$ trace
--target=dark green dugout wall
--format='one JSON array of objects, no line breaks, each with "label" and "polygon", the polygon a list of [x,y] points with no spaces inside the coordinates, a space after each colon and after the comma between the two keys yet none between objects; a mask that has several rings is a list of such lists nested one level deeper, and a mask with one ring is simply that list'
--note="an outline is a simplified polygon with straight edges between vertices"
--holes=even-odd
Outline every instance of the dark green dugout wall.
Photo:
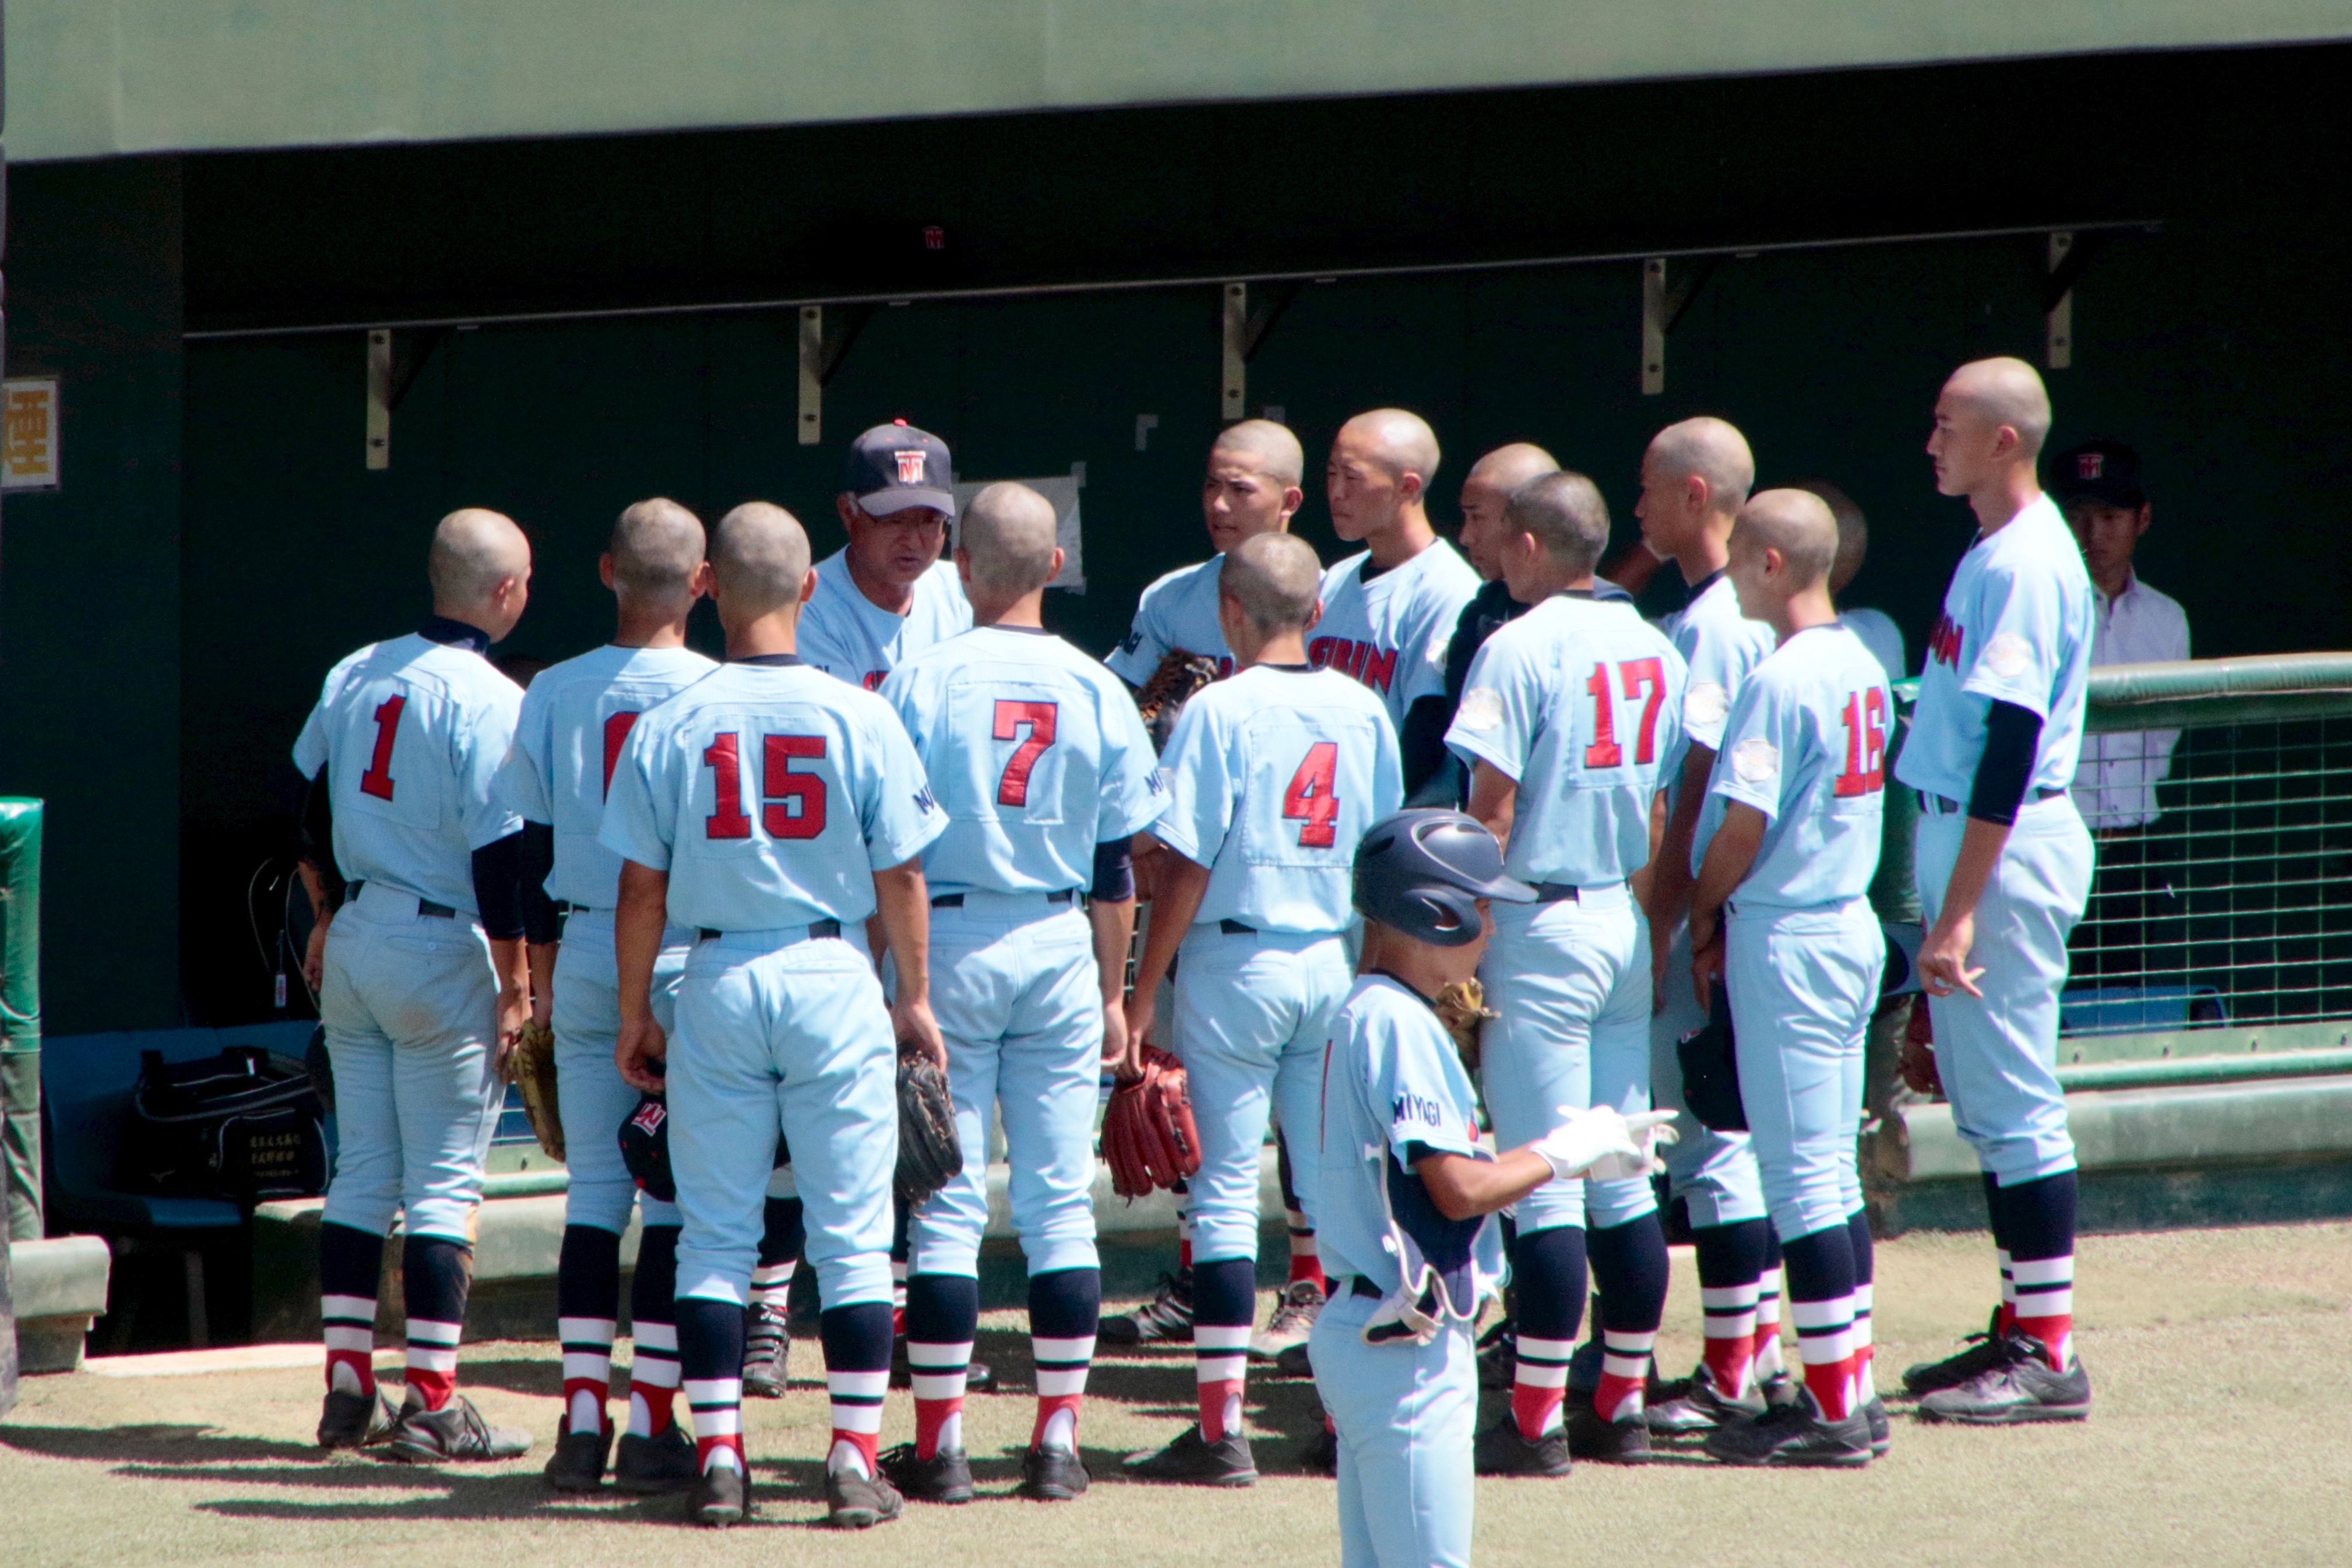
[{"label": "dark green dugout wall", "polygon": [[[660,491],[711,515],[751,496],[783,501],[835,545],[830,497],[842,443],[865,423],[903,415],[947,435],[971,477],[1086,471],[1087,595],[1054,597],[1059,625],[1097,652],[1119,636],[1143,582],[1199,555],[1198,464],[1219,422],[1218,296],[1211,286],[886,307],[876,311],[825,393],[824,445],[795,444],[796,325],[789,310],[478,328],[444,338],[393,418],[389,470],[363,468],[363,323],[415,317],[1191,274],[1213,275],[2135,218],[2164,226],[2113,238],[2077,285],[2075,366],[2051,375],[2061,444],[2105,434],[2141,444],[2158,503],[2145,575],[2187,602],[2204,654],[2343,645],[2352,340],[2342,308],[2347,173],[2325,105],[2352,51],[2322,49],[1213,110],[1140,110],[766,132],[185,159],[184,311],[192,329],[348,322],[336,333],[193,340],[182,356],[179,507],[143,517],[84,497],[69,381],[67,490],[11,506],[0,600],[0,789],[51,796],[51,1030],[266,1015],[268,983],[245,929],[245,880],[286,838],[295,781],[283,756],[329,663],[423,612],[422,548],[433,518],[460,503],[501,507],[531,529],[540,551],[532,609],[502,653],[556,659],[602,639],[610,612],[593,560],[615,510]],[[1308,283],[1276,322],[1249,370],[1249,410],[1278,404],[1319,460],[1347,413],[1391,401],[1423,411],[1444,442],[1441,521],[1471,455],[1505,440],[1534,439],[1600,480],[1629,539],[1635,463],[1655,426],[1695,411],[1726,414],[1751,434],[1765,483],[1817,474],[1843,482],[1873,517],[1874,550],[1854,595],[1893,612],[1916,646],[1969,521],[1932,492],[1920,446],[1937,382],[1969,356],[2042,353],[2043,241],[2035,235],[1727,259],[1669,340],[1665,395],[1638,394],[1639,270],[1631,263]],[[81,706],[22,675],[28,662],[102,692],[121,687],[179,768],[129,768],[77,746]],[[109,165],[37,169],[18,176],[17,256],[45,244],[44,213],[87,210]],[[119,552],[146,609],[134,628],[65,590],[79,538]],[[91,800],[181,826],[133,849],[111,844]],[[1337,555],[1314,478],[1302,531]],[[75,519],[26,560],[45,507]],[[928,221],[948,228],[943,254],[911,239]],[[145,989],[110,981],[129,962]]]}]

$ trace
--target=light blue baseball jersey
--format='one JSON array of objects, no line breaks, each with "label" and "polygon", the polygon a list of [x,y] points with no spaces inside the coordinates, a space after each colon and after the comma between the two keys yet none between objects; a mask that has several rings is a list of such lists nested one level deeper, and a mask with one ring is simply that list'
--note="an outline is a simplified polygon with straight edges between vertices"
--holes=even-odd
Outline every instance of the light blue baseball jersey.
[{"label": "light blue baseball jersey", "polygon": [[1413,702],[1423,695],[1444,695],[1446,654],[1459,614],[1482,585],[1475,572],[1449,543],[1440,538],[1412,559],[1386,571],[1373,571],[1369,550],[1350,557],[1326,570],[1321,586],[1322,617],[1309,633],[1307,651],[1311,664],[1347,673],[1383,697],[1392,723],[1400,727]]},{"label": "light blue baseball jersey", "polygon": [[818,587],[800,616],[797,641],[799,654],[808,664],[874,692],[897,664],[924,649],[972,627],[972,614],[953,564],[943,559],[915,581],[910,612],[902,616],[876,605],[857,586],[849,572],[845,549],[817,563]]},{"label": "light blue baseball jersey", "polygon": [[1739,908],[1834,906],[1865,895],[1876,870],[1884,828],[1885,760],[1894,718],[1893,698],[1878,659],[1851,629],[1833,623],[1801,631],[1764,660],[1744,680],[1725,728],[1694,842],[1694,871],[1734,800],[1762,811],[1769,823],[1757,858],[1734,896]]},{"label": "light blue baseball jersey", "polygon": [[634,724],[645,712],[718,668],[712,660],[686,648],[630,648],[607,645],[551,666],[537,675],[524,695],[513,746],[495,782],[500,800],[525,820],[553,827],[553,865],[544,883],[548,896],[578,906],[608,910],[616,904],[620,859],[598,841],[608,784]]},{"label": "light blue baseball jersey", "polygon": [[1996,698],[2025,708],[2042,719],[2029,789],[2051,790],[2067,788],[2074,777],[2082,741],[2087,682],[2096,616],[2094,595],[2077,543],[2054,503],[2041,495],[1991,537],[1979,538],[1957,566],[1927,650],[1916,707],[1895,771],[1902,784],[1959,802],[1968,800],[1983,748],[1990,706]]},{"label": "light blue baseball jersey", "polygon": [[494,798],[492,782],[511,745],[523,693],[473,648],[412,634],[363,647],[332,668],[295,745],[292,760],[307,779],[328,768],[334,859],[347,880],[385,884],[467,914],[477,915],[470,853],[521,830],[520,816]]},{"label": "light blue baseball jersey", "polygon": [[1096,844],[1130,837],[1151,824],[1167,802],[1154,752],[1130,695],[1105,667],[1055,635],[1034,630],[992,627],[972,630],[915,655],[889,676],[880,692],[904,722],[948,822],[924,852],[927,881],[932,892],[1055,893],[1090,886]]},{"label": "light blue baseball jersey", "polygon": [[1161,758],[1171,800],[1151,831],[1171,848],[1213,871],[1196,923],[1236,920],[1259,930],[1299,934],[1339,933],[1351,923],[1352,855],[1368,827],[1399,809],[1403,794],[1397,733],[1381,699],[1338,672],[1257,665],[1206,687],[1185,704]]},{"label": "light blue baseball jersey", "polygon": [[1686,668],[1672,643],[1625,603],[1562,596],[1550,598],[1494,632],[1475,657],[1446,743],[1469,767],[1485,760],[1518,783],[1507,859],[1508,873],[1524,881],[1591,886],[1618,882],[1648,862],[1652,803],[1683,743]]},{"label": "light blue baseball jersey", "polygon": [[691,928],[751,932],[834,918],[846,925],[866,919],[876,908],[871,873],[913,860],[946,825],[918,757],[889,705],[803,664],[735,661],[644,715],[633,728],[610,786],[600,840],[622,858],[669,873],[668,909],[671,923]]},{"label": "light blue baseball jersey", "polygon": [[1111,672],[1131,686],[1141,687],[1169,653],[1178,650],[1215,659],[1220,679],[1234,673],[1234,659],[1223,637],[1218,616],[1219,581],[1224,557],[1222,553],[1206,561],[1165,574],[1147,588],[1139,601],[1129,634],[1106,662]]},{"label": "light blue baseball jersey", "polygon": [[[1689,672],[1682,708],[1685,744],[1718,749],[1730,706],[1743,678],[1774,650],[1776,639],[1770,626],[1741,615],[1733,584],[1720,570],[1697,586],[1688,603],[1664,621],[1663,628]],[[1670,785],[1679,784],[1680,756],[1669,775]]]},{"label": "light blue baseball jersey", "polygon": [[[1483,1159],[1476,1126],[1476,1096],[1454,1042],[1428,1004],[1405,985],[1383,974],[1367,974],[1358,978],[1332,1023],[1322,1077],[1316,1242],[1327,1273],[1361,1275],[1387,1294],[1404,1283],[1389,1230],[1392,1212],[1400,1224],[1421,1229],[1434,1210],[1412,1164],[1436,1152]],[[1463,1260],[1443,1257],[1423,1235],[1415,1242],[1442,1274],[1463,1261],[1475,1261],[1482,1278],[1498,1277],[1502,1260],[1498,1226],[1490,1215],[1480,1224]]]},{"label": "light blue baseball jersey", "polygon": [[1868,647],[1881,665],[1890,685],[1908,678],[1906,644],[1900,628],[1883,612],[1874,609],[1839,606],[1839,620]]}]

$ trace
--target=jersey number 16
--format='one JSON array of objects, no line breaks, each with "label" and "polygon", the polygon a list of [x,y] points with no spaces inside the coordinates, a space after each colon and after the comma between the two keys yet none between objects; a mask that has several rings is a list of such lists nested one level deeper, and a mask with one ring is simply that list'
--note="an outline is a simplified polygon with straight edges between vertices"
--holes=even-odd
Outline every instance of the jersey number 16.
[{"label": "jersey number 16", "polygon": [[1874,687],[1850,695],[1842,713],[1847,739],[1845,768],[1835,779],[1834,794],[1840,798],[1859,796],[1881,790],[1884,786],[1884,762],[1886,737],[1886,697],[1883,688]]}]

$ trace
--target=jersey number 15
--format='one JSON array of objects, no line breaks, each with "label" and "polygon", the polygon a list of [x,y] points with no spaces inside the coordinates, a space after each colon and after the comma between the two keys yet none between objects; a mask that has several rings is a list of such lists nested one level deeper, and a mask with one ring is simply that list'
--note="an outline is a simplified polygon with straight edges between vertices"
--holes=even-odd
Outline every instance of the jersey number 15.
[{"label": "jersey number 15", "polygon": [[[808,840],[821,835],[826,823],[826,783],[821,775],[793,770],[793,760],[825,757],[827,742],[822,736],[769,735],[762,737],[761,823],[770,838],[783,841]],[[740,736],[731,733],[718,735],[703,752],[703,760],[714,772],[715,810],[705,821],[709,839],[749,839],[751,822],[743,810]]]}]

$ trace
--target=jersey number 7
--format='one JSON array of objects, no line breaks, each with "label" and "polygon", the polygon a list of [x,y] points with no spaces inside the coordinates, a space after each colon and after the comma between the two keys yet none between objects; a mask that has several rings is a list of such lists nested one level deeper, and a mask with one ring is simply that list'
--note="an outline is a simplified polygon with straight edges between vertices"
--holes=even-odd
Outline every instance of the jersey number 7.
[{"label": "jersey number 7", "polygon": [[[826,789],[822,776],[793,770],[791,764],[796,758],[822,758],[827,753],[824,737],[769,735],[762,737],[762,826],[771,838],[788,841],[814,839],[823,832],[826,821]],[[714,770],[715,810],[706,821],[707,836],[712,839],[749,839],[751,825],[742,805],[739,735],[729,733],[717,736],[703,753],[703,761]]]},{"label": "jersey number 7", "polygon": [[[1646,692],[1639,718],[1634,758],[1637,766],[1654,762],[1656,722],[1664,695],[1663,663],[1656,657],[1621,661],[1617,666],[1623,697],[1629,701]],[[1584,750],[1584,766],[1594,768],[1621,767],[1623,763],[1622,748],[1615,735],[1614,713],[1607,665],[1596,662],[1585,686],[1594,702],[1593,740]]]},{"label": "jersey number 7", "polygon": [[1029,736],[1013,751],[1001,778],[996,798],[999,806],[1025,807],[1031,776],[1038,758],[1053,745],[1056,734],[1057,706],[1056,702],[1003,699],[994,703],[992,735],[998,740],[1013,740],[1023,724],[1029,727]]}]

